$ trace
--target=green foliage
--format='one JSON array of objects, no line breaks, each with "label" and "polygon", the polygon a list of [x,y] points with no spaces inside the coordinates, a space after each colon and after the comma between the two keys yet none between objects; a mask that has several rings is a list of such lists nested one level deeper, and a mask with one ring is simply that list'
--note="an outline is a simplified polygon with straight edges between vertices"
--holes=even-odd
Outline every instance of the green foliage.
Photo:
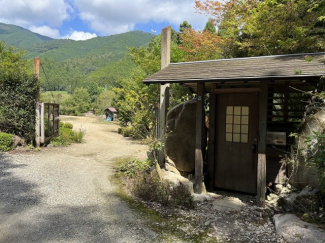
[{"label": "green foliage", "polygon": [[306,0],[283,0],[279,1],[269,0],[260,1],[256,0],[250,1],[239,1],[235,0],[217,1],[201,0],[203,1],[196,1],[196,8],[200,12],[214,16],[215,21],[218,25],[219,34],[224,39],[223,46],[223,56],[228,57],[255,56],[295,53],[323,51],[325,49],[324,42],[325,33],[324,28],[325,24],[324,20],[325,10],[325,4],[323,0],[308,1]]},{"label": "green foliage", "polygon": [[73,124],[67,122],[62,124],[64,125],[61,127],[66,128],[67,128],[72,130],[73,128]]},{"label": "green foliage", "polygon": [[179,27],[180,32],[184,32],[185,30],[192,29],[192,25],[190,24],[185,20],[181,25],[180,23],[180,29]]},{"label": "green foliage", "polygon": [[[132,128],[125,129],[127,135],[139,138],[145,138],[152,137],[155,129],[154,128],[156,124],[155,113],[157,110],[159,98],[159,86],[153,85],[144,85],[143,80],[149,75],[151,75],[159,70],[161,65],[161,36],[156,36],[146,47],[134,48],[130,48],[129,54],[136,66],[133,70],[129,78],[121,80],[118,87],[113,89],[116,93],[116,97],[114,101],[114,106],[119,110],[119,120],[122,126],[131,126]],[[178,85],[172,85],[170,89],[170,101],[171,107],[189,98],[189,90]],[[172,48],[171,57],[172,61],[179,61],[183,56],[182,51],[178,49],[177,45],[174,41],[171,46]]]},{"label": "green foliage", "polygon": [[[309,165],[314,165],[317,169],[320,180],[320,188],[323,193],[325,193],[325,130],[321,132],[315,132],[310,136],[306,137],[305,144],[306,142],[307,148],[306,146],[305,156],[306,160]],[[302,152],[304,151],[299,151]]]},{"label": "green foliage", "polygon": [[15,134],[26,139],[26,141],[32,141],[35,133],[35,114],[36,98],[35,98],[39,91],[39,87],[36,78],[28,73],[26,69],[26,61],[23,57],[23,53],[15,51],[13,48],[7,48],[4,43],[0,42],[0,130],[7,133]]},{"label": "green foliage", "polygon": [[73,115],[79,115],[85,112],[89,111],[91,103],[91,98],[86,88],[78,88],[73,92],[72,96],[67,98],[62,105],[60,110],[62,114]]},{"label": "green foliage", "polygon": [[12,134],[8,134],[6,133],[0,132],[0,151],[3,152],[11,150],[13,145],[13,136]]},{"label": "green foliage", "polygon": [[129,177],[134,177],[136,174],[141,173],[148,172],[151,166],[152,167],[154,165],[153,161],[149,160],[141,160],[135,159],[132,159],[128,160],[118,166],[117,171],[121,172],[125,175]]},{"label": "green foliage", "polygon": [[0,40],[11,45],[15,46],[19,48],[25,48],[35,44],[40,43],[47,41],[52,40],[52,38],[44,36],[34,33],[30,31],[17,26],[8,24],[0,23]]},{"label": "green foliage", "polygon": [[65,145],[63,146],[69,145],[72,143],[80,143],[83,141],[84,131],[78,130],[80,131],[73,131],[72,129],[73,125],[69,123],[61,123],[60,121],[60,127],[59,136],[56,137],[52,139],[50,143],[55,146],[60,146]]},{"label": "green foliage", "polygon": [[217,33],[216,28],[214,24],[213,19],[210,18],[206,24],[204,30],[205,31],[207,31],[211,33],[215,34]]},{"label": "green foliage", "polygon": [[70,97],[70,96],[67,91],[48,91],[46,92],[42,92],[41,95],[41,99],[40,97],[41,102],[48,103],[54,103],[63,104],[66,99]]},{"label": "green foliage", "polygon": [[103,114],[105,109],[112,106],[112,103],[115,97],[116,97],[115,92],[114,92],[110,90],[104,90],[99,96],[97,99],[97,101],[98,113]]}]

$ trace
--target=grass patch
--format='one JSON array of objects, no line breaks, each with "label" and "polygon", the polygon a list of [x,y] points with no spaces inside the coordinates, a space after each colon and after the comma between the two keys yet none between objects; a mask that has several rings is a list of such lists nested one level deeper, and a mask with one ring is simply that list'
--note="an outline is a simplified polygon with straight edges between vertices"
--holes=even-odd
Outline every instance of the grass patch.
[{"label": "grass patch", "polygon": [[71,130],[73,129],[73,125],[70,123],[66,123],[60,122],[60,128],[59,135],[51,140],[50,144],[54,145],[55,146],[65,146],[69,145],[73,143],[82,143],[85,132],[80,129],[77,131]]}]

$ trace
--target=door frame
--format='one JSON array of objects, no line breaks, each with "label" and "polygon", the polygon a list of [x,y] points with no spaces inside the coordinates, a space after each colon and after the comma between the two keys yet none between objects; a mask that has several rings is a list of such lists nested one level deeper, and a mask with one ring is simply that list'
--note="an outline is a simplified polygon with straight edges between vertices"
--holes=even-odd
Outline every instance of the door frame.
[{"label": "door frame", "polygon": [[[257,200],[258,206],[265,207],[266,178],[266,145],[267,123],[267,113],[268,91],[268,86],[269,80],[264,80],[259,82],[259,118],[258,125],[258,153],[257,176]],[[215,159],[216,127],[216,113],[214,108],[216,107],[216,98],[217,92],[214,92],[217,84],[212,84],[212,89],[210,95],[210,103],[209,126],[209,139],[208,150],[207,181],[207,185],[209,189],[213,189],[214,185],[214,169],[215,171],[214,163]],[[233,88],[234,93],[239,93],[244,92],[243,89],[239,90],[240,89]],[[248,89],[247,90],[248,92],[253,91]],[[254,89],[254,92],[258,90]]]}]

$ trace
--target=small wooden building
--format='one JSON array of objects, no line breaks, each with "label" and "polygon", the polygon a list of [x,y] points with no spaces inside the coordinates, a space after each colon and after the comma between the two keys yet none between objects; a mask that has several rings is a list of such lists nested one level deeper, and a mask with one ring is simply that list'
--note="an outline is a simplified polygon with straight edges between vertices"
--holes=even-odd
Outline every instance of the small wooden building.
[{"label": "small wooden building", "polygon": [[286,171],[279,162],[290,145],[289,135],[301,121],[309,98],[304,91],[316,90],[325,71],[325,53],[311,53],[309,54],[298,54],[228,59],[179,63],[173,63],[144,80],[144,84],[155,84],[178,83],[190,88],[193,92],[197,92],[197,145],[195,153],[196,159],[196,176],[197,180],[203,180],[203,160],[200,154],[200,143],[204,113],[203,108],[203,98],[205,93],[209,93],[210,104],[209,119],[209,134],[207,176],[204,183],[211,188],[221,188],[253,194],[257,194],[260,204],[264,205],[266,182],[274,182],[281,183]]},{"label": "small wooden building", "polygon": [[110,121],[116,120],[117,116],[117,110],[113,107],[109,107],[104,110],[106,116],[106,120],[107,119]]}]

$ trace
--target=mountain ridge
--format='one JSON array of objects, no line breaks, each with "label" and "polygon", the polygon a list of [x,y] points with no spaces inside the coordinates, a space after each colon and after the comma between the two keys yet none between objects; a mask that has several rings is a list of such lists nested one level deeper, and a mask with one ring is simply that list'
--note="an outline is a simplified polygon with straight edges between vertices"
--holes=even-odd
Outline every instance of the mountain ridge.
[{"label": "mountain ridge", "polygon": [[71,92],[78,87],[85,87],[91,82],[95,82],[98,86],[112,88],[119,79],[127,77],[133,68],[133,64],[127,55],[128,47],[139,47],[147,45],[155,35],[140,31],[134,31],[110,36],[98,37],[82,41],[76,41],[68,39],[55,39],[37,34],[18,26],[5,24],[0,23],[0,40],[4,41],[7,45],[14,46],[20,49],[26,50],[26,56],[30,61],[32,67],[32,59],[40,56],[42,65],[50,80],[47,80],[41,69],[41,85],[44,90],[65,90]]}]

